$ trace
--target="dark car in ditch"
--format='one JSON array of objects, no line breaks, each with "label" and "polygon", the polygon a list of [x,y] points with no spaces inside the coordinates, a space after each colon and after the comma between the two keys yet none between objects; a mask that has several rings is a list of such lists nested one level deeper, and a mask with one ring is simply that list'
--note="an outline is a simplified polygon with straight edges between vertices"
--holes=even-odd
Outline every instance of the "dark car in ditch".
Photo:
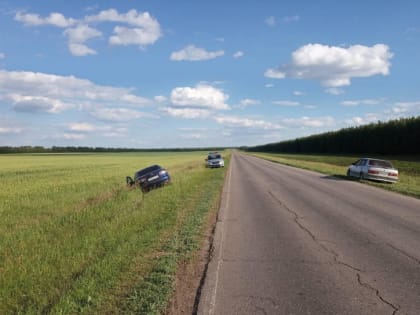
[{"label": "dark car in ditch", "polygon": [[148,167],[147,167],[138,171],[134,174],[134,179],[128,176],[126,178],[127,185],[132,186],[138,186],[143,192],[147,192],[155,188],[164,186],[166,184],[170,183],[171,178],[167,170],[159,165],[153,165]]}]

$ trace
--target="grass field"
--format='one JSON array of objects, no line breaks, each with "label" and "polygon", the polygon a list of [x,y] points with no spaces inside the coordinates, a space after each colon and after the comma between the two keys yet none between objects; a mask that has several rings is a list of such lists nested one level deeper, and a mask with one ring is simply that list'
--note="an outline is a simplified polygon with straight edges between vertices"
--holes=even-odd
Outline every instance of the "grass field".
[{"label": "grass field", "polygon": [[[346,174],[347,169],[350,164],[360,158],[356,156],[338,156],[318,155],[296,154],[282,154],[260,153],[251,153],[254,155],[269,160],[283,164],[315,171],[345,179],[347,179]],[[406,157],[384,157],[379,156],[378,158],[391,160],[393,164],[399,171],[399,182],[394,184],[381,183],[367,180],[360,180],[365,184],[377,186],[385,189],[420,198],[420,157],[416,156]]]},{"label": "grass field", "polygon": [[[157,153],[0,155],[0,314],[91,314],[118,313],[157,314],[163,310],[172,292],[177,265],[181,261],[189,259],[198,246],[203,224],[211,213],[217,211],[224,175],[224,169],[205,169],[204,164],[205,152],[173,153]],[[137,189],[128,189],[125,185],[125,176],[133,176],[135,171],[151,164],[159,164],[168,169],[172,178],[172,184],[144,195]]]}]

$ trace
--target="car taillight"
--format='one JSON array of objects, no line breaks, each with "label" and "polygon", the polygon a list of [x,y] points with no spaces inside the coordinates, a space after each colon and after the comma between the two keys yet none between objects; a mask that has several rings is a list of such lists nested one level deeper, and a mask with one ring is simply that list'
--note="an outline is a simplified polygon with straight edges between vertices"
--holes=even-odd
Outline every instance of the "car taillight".
[{"label": "car taillight", "polygon": [[379,171],[375,170],[373,170],[369,169],[368,172],[370,174],[379,174]]},{"label": "car taillight", "polygon": [[398,174],[396,173],[388,173],[388,176],[398,176]]}]

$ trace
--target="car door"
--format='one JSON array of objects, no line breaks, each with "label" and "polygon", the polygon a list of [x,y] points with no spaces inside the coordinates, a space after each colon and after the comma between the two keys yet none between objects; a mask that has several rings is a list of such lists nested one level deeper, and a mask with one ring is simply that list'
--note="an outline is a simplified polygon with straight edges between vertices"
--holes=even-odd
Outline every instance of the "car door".
[{"label": "car door", "polygon": [[356,162],[352,163],[352,165],[350,167],[350,172],[352,176],[359,176],[360,170],[360,162],[363,160],[357,160]]},{"label": "car door", "polygon": [[362,176],[367,175],[368,171],[368,159],[362,159],[359,166],[359,173],[360,177],[364,177]]}]

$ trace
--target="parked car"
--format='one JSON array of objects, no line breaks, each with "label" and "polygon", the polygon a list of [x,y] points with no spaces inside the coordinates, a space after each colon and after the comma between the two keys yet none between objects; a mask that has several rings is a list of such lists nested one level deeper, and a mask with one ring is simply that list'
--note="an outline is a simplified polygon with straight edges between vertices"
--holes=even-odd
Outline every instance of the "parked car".
[{"label": "parked car", "polygon": [[134,179],[128,176],[126,178],[127,185],[131,186],[135,185],[139,187],[143,192],[147,192],[154,188],[161,187],[166,184],[170,183],[170,176],[167,170],[158,165],[153,165],[146,168],[142,169],[138,171],[134,174]]},{"label": "parked car", "polygon": [[395,169],[390,161],[377,159],[367,158],[362,158],[357,161],[353,163],[349,167],[347,171],[347,176],[356,177],[360,179],[367,179],[387,182],[394,183],[398,181],[399,174],[397,169]]},{"label": "parked car", "polygon": [[216,152],[209,152],[208,156],[205,160],[206,162],[206,167],[211,168],[215,168],[224,167],[224,161],[220,153]]}]

